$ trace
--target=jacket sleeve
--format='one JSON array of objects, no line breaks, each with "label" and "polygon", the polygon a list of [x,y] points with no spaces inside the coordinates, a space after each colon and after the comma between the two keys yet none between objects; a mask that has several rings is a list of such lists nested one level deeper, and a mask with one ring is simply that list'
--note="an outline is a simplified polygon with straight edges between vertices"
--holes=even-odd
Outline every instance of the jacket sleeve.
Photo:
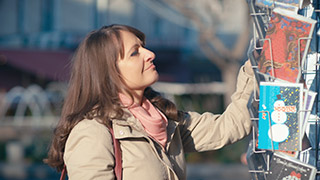
[{"label": "jacket sleeve", "polygon": [[189,112],[185,114],[185,117],[180,127],[181,136],[185,152],[196,152],[212,150],[218,149],[228,144],[233,143],[241,139],[245,136],[249,134],[251,129],[251,122],[249,114],[247,107],[248,100],[253,89],[254,84],[253,80],[254,80],[253,72],[250,65],[247,63],[241,67],[238,76],[237,82],[236,91],[231,97],[231,102],[226,109],[223,114],[215,115],[208,112],[201,114],[194,112]]},{"label": "jacket sleeve", "polygon": [[87,120],[85,119],[80,122],[74,127],[69,136],[65,148],[64,159],[67,169],[68,176],[70,180],[110,180],[115,178],[113,170],[114,168],[114,152],[112,142],[112,137],[110,132],[107,127],[99,123],[95,120]]}]

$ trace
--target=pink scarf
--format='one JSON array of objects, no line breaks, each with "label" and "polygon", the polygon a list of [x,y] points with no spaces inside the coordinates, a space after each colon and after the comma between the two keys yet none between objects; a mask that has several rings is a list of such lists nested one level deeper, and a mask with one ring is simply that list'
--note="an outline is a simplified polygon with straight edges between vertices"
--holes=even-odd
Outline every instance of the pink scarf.
[{"label": "pink scarf", "polygon": [[[143,99],[142,106],[139,105],[135,103],[128,107],[129,111],[140,121],[144,128],[147,133],[164,147],[166,146],[167,138],[167,133],[166,128],[168,123],[167,119],[164,114],[154,107],[150,101],[144,97]],[[122,102],[125,106],[127,106],[131,104],[131,99],[126,96],[122,94],[118,94]]]}]

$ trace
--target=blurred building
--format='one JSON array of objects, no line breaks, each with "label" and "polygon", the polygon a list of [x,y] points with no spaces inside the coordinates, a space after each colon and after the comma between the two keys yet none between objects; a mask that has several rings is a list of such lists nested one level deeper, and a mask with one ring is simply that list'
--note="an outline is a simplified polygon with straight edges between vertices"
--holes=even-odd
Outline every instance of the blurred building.
[{"label": "blurred building", "polygon": [[[60,80],[64,81],[68,79],[68,65],[73,52],[85,34],[104,25],[117,23],[130,25],[139,29],[145,33],[147,37],[147,47],[155,52],[157,57],[155,62],[160,72],[160,81],[191,82],[201,82],[221,81],[219,70],[211,63],[206,58],[197,47],[197,32],[189,21],[181,15],[159,1],[125,0],[0,0],[0,77],[2,77],[0,84],[0,88],[7,90],[17,85],[21,85],[25,86],[35,83],[45,86],[48,82]],[[199,62],[200,66],[194,66],[194,62]]]}]

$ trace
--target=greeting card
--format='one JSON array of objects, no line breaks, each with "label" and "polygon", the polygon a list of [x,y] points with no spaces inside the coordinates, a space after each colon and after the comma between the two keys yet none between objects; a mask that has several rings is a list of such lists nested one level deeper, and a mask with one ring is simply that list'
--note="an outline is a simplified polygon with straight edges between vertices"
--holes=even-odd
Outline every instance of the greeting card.
[{"label": "greeting card", "polygon": [[288,157],[288,156],[276,153],[274,153],[271,159],[270,164],[270,170],[267,174],[266,176],[267,176],[266,180],[314,180],[316,175],[317,170],[315,167],[308,164],[302,162],[297,159]]},{"label": "greeting card", "polygon": [[259,115],[259,124],[258,147],[260,149],[278,150],[287,151],[301,151],[301,122],[300,118],[299,113],[302,108],[303,88],[303,84],[297,83],[264,82],[260,82],[260,92]]},{"label": "greeting card", "polygon": [[256,3],[257,6],[270,8],[274,8],[279,7],[290,10],[296,12],[300,9],[310,4],[310,0],[257,0]]},{"label": "greeting card", "polygon": [[303,64],[309,49],[310,42],[316,21],[280,8],[277,8],[273,10],[266,35],[261,54],[258,58],[258,68],[259,72],[263,73],[278,79],[290,82],[299,82],[301,75],[301,67]]},{"label": "greeting card", "polygon": [[303,91],[304,95],[304,99],[303,110],[301,114],[302,118],[302,122],[301,124],[302,126],[301,135],[304,135],[306,127],[306,125],[308,122],[309,117],[315,100],[315,98],[317,94],[316,92],[309,90],[304,89],[306,90]]}]

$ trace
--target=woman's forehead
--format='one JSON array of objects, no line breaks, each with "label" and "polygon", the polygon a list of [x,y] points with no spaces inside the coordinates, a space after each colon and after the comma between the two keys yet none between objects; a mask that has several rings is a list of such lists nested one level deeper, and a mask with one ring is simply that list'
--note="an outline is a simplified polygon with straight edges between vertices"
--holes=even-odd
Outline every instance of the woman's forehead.
[{"label": "woman's forehead", "polygon": [[121,31],[121,34],[125,52],[129,51],[131,47],[136,46],[134,45],[139,45],[139,47],[142,43],[140,39],[134,34],[130,32],[126,31]]}]

